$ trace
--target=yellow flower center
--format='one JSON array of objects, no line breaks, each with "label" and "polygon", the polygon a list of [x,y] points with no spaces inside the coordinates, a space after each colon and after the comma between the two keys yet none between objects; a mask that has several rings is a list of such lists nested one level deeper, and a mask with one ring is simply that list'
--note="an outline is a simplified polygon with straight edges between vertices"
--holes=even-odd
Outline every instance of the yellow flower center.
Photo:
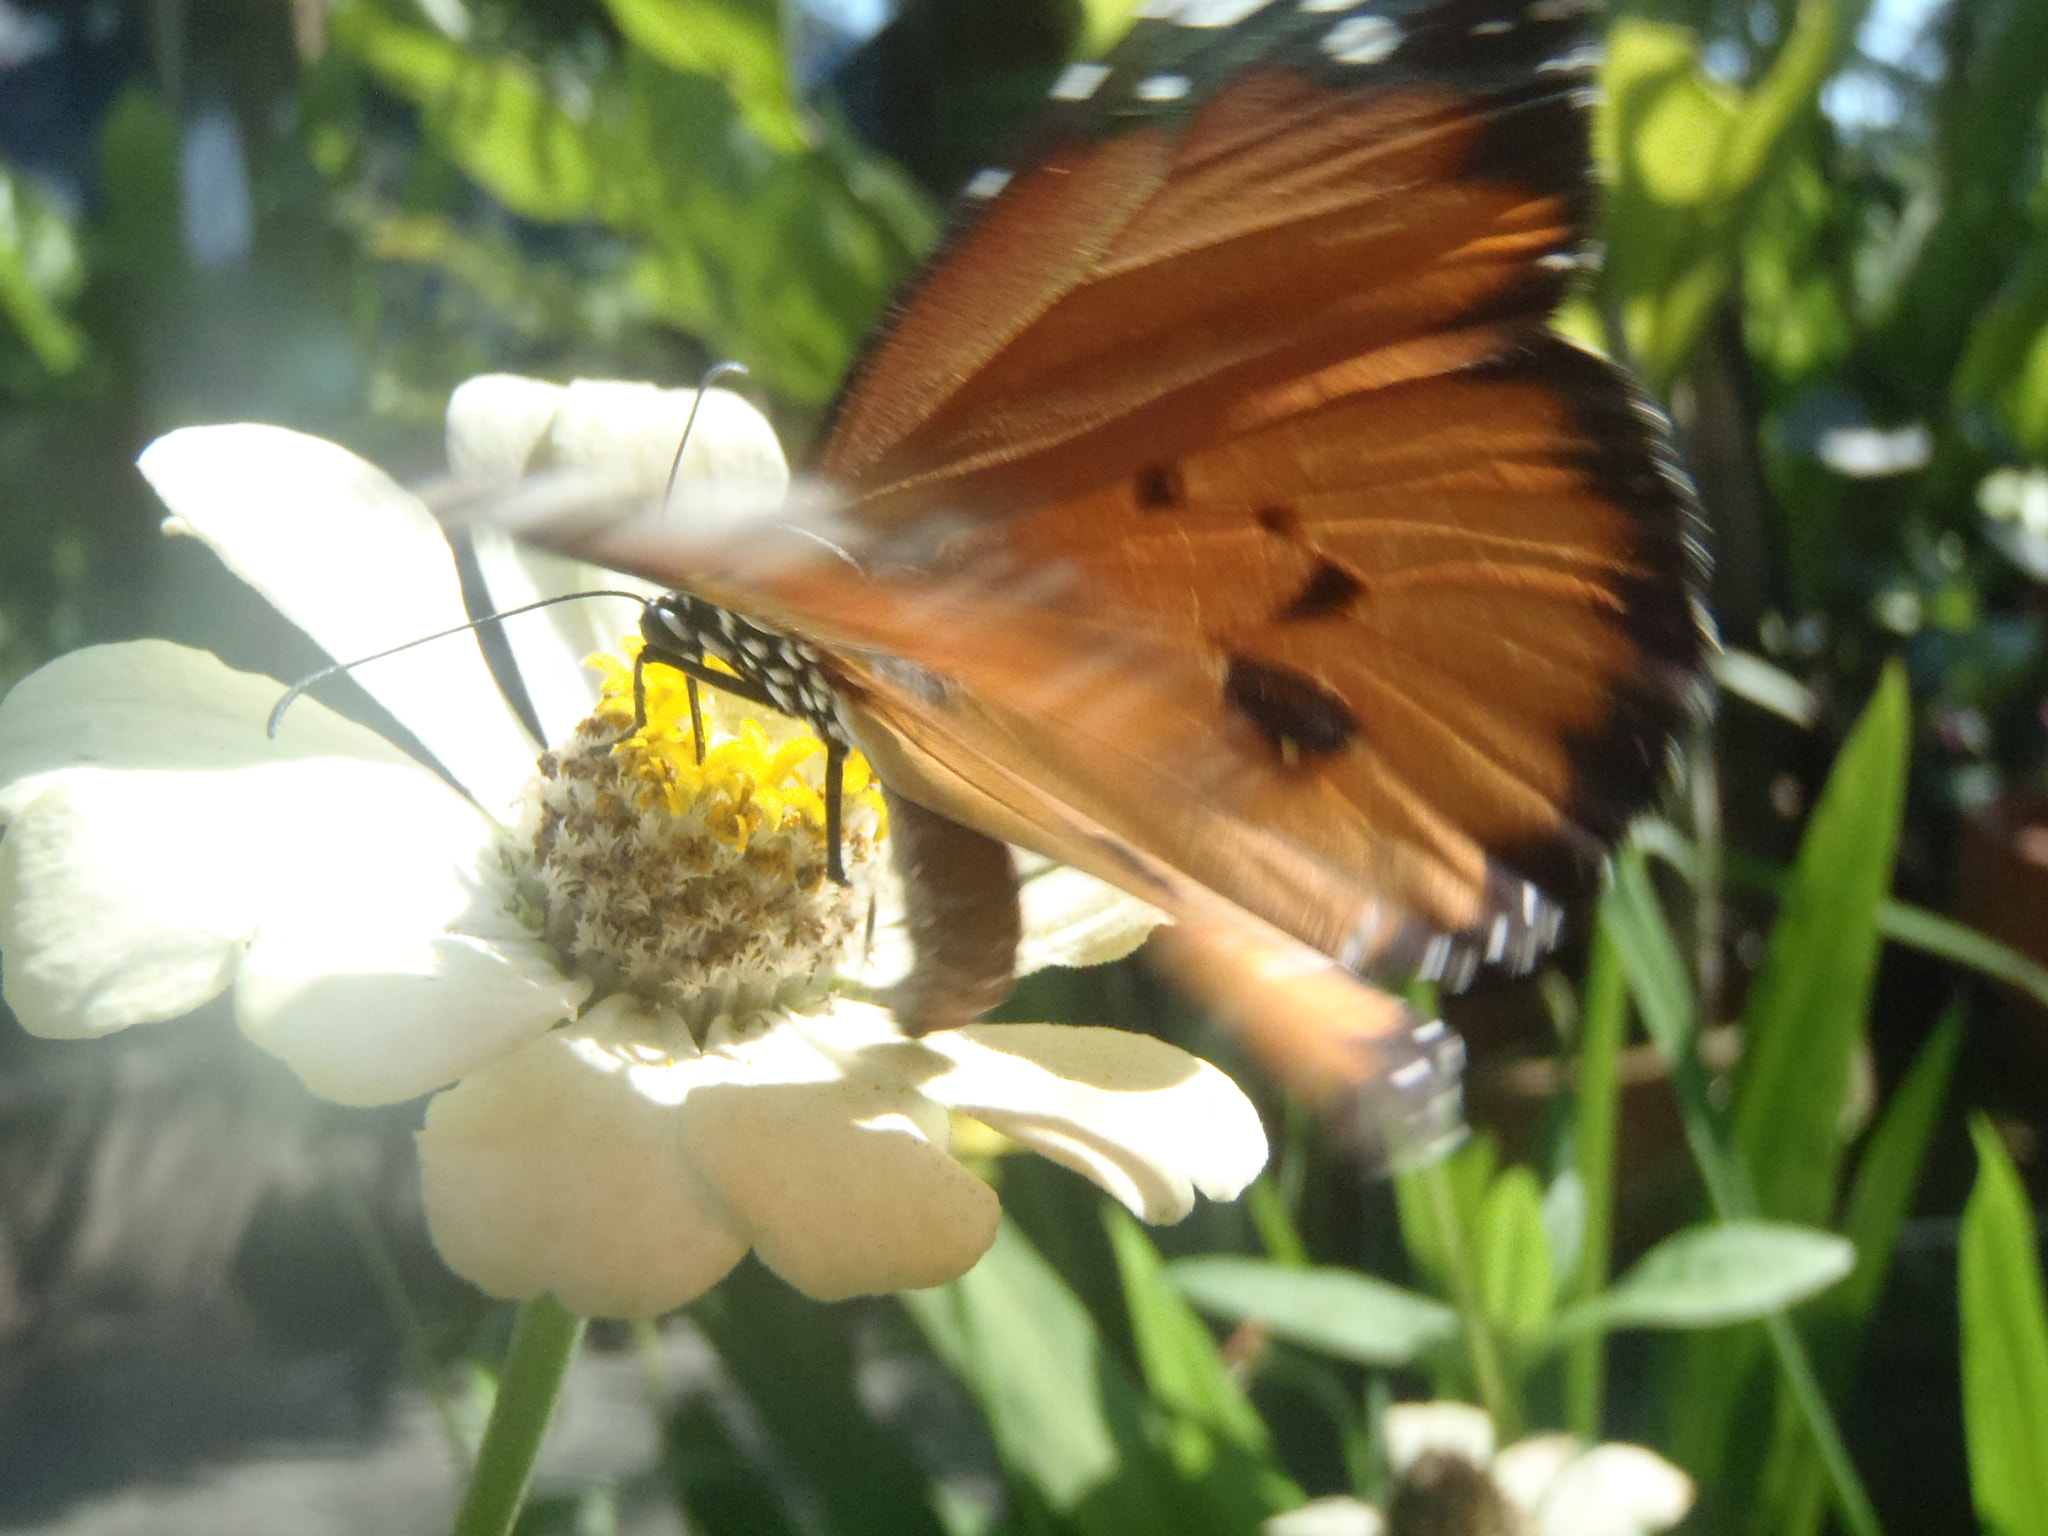
[{"label": "yellow flower center", "polygon": [[565,746],[541,759],[533,869],[540,887],[543,931],[572,967],[598,981],[601,992],[629,992],[701,1026],[721,1013],[799,1004],[816,995],[824,973],[867,922],[874,865],[885,823],[880,791],[862,757],[849,754],[843,784],[845,887],[827,879],[822,745],[805,727],[704,687],[701,762],[683,676],[655,663],[645,669],[646,723],[635,730],[631,663],[639,642],[628,640],[625,660],[600,654],[588,662],[602,674],[602,699]]}]

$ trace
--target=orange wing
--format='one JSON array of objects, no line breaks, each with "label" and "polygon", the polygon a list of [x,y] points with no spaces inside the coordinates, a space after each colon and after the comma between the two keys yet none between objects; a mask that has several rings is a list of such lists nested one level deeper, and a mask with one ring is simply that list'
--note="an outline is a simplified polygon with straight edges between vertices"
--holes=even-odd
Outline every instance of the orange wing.
[{"label": "orange wing", "polygon": [[814,464],[843,502],[817,537],[703,551],[624,526],[601,533],[589,550],[827,647],[863,745],[897,789],[974,826],[1080,865],[1184,914],[1212,893],[1369,974],[1464,978],[1486,961],[1526,967],[1556,932],[1555,894],[1582,885],[1606,845],[1655,792],[1710,641],[1693,593],[1704,571],[1690,492],[1667,452],[1664,421],[1613,368],[1541,328],[1576,262],[1589,182],[1576,4],[1474,0],[1366,6],[1287,0],[1260,9],[1196,0],[1140,24],[1104,65],[1075,66],[1012,166],[976,177],[963,219],[851,377]]}]

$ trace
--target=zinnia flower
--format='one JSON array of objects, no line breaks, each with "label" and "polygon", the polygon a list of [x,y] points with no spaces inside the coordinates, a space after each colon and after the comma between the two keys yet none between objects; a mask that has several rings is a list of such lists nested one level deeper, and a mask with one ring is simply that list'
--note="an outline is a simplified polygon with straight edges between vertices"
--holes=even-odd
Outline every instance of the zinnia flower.
[{"label": "zinnia flower", "polygon": [[[308,698],[264,736],[278,685],[163,641],[94,647],[57,659],[0,700],[0,935],[6,1000],[33,1033],[77,1039],[176,1018],[225,993],[242,1030],[323,1097],[358,1106],[434,1096],[419,1138],[428,1223],[449,1264],[496,1295],[553,1294],[584,1315],[652,1316],[701,1294],[750,1250],[818,1299],[943,1283],[969,1269],[994,1238],[995,1194],[948,1154],[950,1115],[965,1114],[1088,1175],[1147,1221],[1178,1220],[1198,1191],[1229,1199],[1262,1167],[1266,1147],[1254,1110],[1225,1076],[1172,1046],[1125,1031],[1040,1025],[980,1026],[907,1040],[875,1002],[874,954],[892,952],[884,815],[858,764],[848,779],[845,888],[827,881],[817,744],[787,720],[757,717],[710,692],[701,762],[676,683],[650,668],[646,729],[636,732],[628,667],[610,661],[595,712],[565,636],[589,619],[555,609],[511,636],[553,750],[540,755],[467,640],[445,641],[363,669],[360,679],[441,770]],[[249,424],[178,431],[150,446],[141,467],[173,512],[168,529],[198,537],[333,655],[359,656],[463,621],[456,571],[436,521],[418,498],[342,448],[282,429]],[[471,477],[582,462],[659,493],[692,395],[640,386],[491,379],[465,386],[450,409],[450,462]],[[1101,961],[1134,948],[1156,917],[1084,876],[1052,870],[1026,883],[1024,966]],[[750,482],[755,502],[778,495],[787,475],[767,424],[735,397],[712,391],[690,440],[678,498]],[[482,541],[480,552],[500,601],[617,581]]]},{"label": "zinnia flower", "polygon": [[1497,1451],[1494,1425],[1484,1410],[1469,1404],[1441,1401],[1393,1406],[1383,1416],[1382,1425],[1394,1486],[1385,1512],[1345,1495],[1322,1498],[1268,1519],[1265,1536],[1405,1536],[1426,1531],[1434,1536],[1648,1536],[1675,1526],[1691,1508],[1696,1493],[1688,1476],[1646,1447],[1610,1442],[1589,1448],[1568,1434],[1530,1437]]}]

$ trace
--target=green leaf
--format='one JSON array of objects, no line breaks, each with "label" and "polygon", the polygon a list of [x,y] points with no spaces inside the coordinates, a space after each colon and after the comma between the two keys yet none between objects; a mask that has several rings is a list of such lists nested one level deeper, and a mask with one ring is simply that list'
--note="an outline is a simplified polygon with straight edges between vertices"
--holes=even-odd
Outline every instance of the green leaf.
[{"label": "green leaf", "polygon": [[1312,1350],[1368,1365],[1400,1366],[1455,1338],[1459,1327],[1456,1313],[1444,1304],[1362,1274],[1334,1268],[1301,1269],[1256,1259],[1217,1256],[1179,1260],[1167,1267],[1168,1278],[1201,1309],[1234,1320],[1258,1320],[1280,1337]]},{"label": "green leaf", "polygon": [[1266,1426],[1223,1361],[1210,1330],[1169,1281],[1157,1251],[1141,1226],[1122,1207],[1105,1203],[1103,1209],[1122,1284],[1142,1378],[1153,1403],[1172,1417],[1167,1429],[1167,1449],[1182,1479],[1198,1487],[1201,1504],[1226,1528],[1252,1529],[1268,1515],[1300,1503],[1303,1492],[1276,1466]]},{"label": "green leaf", "polygon": [[1746,97],[1711,77],[1702,65],[1696,38],[1688,28],[1626,16],[1610,30],[1601,87],[1609,106],[1597,129],[1602,163],[1613,190],[1606,213],[1611,257],[1602,280],[1618,304],[1628,344],[1653,379],[1667,381],[1676,373],[1703,324],[1731,283],[1745,234],[1779,167],[1785,146],[1814,115],[1820,88],[1848,44],[1868,0],[1804,0],[1768,71]]},{"label": "green leaf", "polygon": [[700,74],[718,80],[730,95],[746,125],[761,141],[786,154],[804,148],[807,136],[797,111],[783,53],[781,20],[775,0],[604,0],[606,9],[628,40],[670,69]]},{"label": "green leaf", "polygon": [[1141,1375],[1153,1401],[1188,1416],[1245,1447],[1265,1452],[1271,1445],[1266,1429],[1223,1361],[1210,1331],[1170,1281],[1157,1251],[1142,1227],[1119,1206],[1104,1206],[1105,1219],[1122,1284]]},{"label": "green leaf", "polygon": [[85,358],[86,335],[63,314],[61,305],[77,291],[83,270],[70,226],[30,186],[0,164],[0,314],[4,314],[49,374],[73,372]]},{"label": "green leaf", "polygon": [[1394,1186],[1404,1246],[1415,1268],[1430,1284],[1447,1293],[1452,1289],[1451,1265],[1438,1212],[1433,1207],[1424,1173],[1441,1180],[1450,1192],[1452,1211],[1462,1243],[1468,1244],[1486,1194],[1493,1182],[1498,1154],[1491,1138],[1480,1134],[1429,1170],[1409,1170],[1396,1174]]},{"label": "green leaf", "polygon": [[902,1305],[980,1406],[1007,1472],[1071,1530],[1109,1536],[1173,1535],[1206,1528],[1198,1510],[1190,1510],[1157,1447],[1157,1427],[1136,1384],[1105,1347],[1087,1310],[1017,1228],[1005,1220],[989,1253],[962,1279],[936,1289],[899,1293]]},{"label": "green leaf", "polygon": [[[1892,1097],[1886,1111],[1867,1140],[1854,1179],[1843,1227],[1857,1251],[1857,1265],[1847,1281],[1816,1301],[1806,1314],[1814,1327],[1817,1375],[1835,1398],[1846,1387],[1867,1322],[1889,1270],[1896,1239],[1916,1189],[1924,1157],[1946,1095],[1961,1035],[1962,1009],[1951,1008]],[[1826,1486],[1825,1471],[1786,1382],[1779,1381],[1768,1464],[1774,1471],[1765,1481],[1776,1496],[1766,1524],[1791,1536],[1818,1530]]]},{"label": "green leaf", "polygon": [[560,221],[585,217],[594,212],[598,170],[583,124],[554,99],[539,72],[525,61],[509,57],[476,59],[437,32],[395,23],[364,2],[342,6],[331,13],[335,40],[365,62],[388,87],[420,105],[432,129],[464,171],[512,211],[538,219]]},{"label": "green leaf", "polygon": [[1697,1025],[1696,1004],[1685,963],[1656,896],[1641,848],[1627,847],[1616,855],[1613,878],[1600,906],[1600,923],[1614,944],[1646,1030],[1666,1061],[1675,1064],[1690,1060]]},{"label": "green leaf", "polygon": [[1559,1317],[1553,1331],[1561,1337],[1594,1328],[1698,1329],[1757,1319],[1782,1310],[1826,1289],[1847,1275],[1855,1264],[1855,1250],[1843,1237],[1816,1229],[1769,1222],[1736,1221],[1689,1228],[1658,1244],[1609,1290]]},{"label": "green leaf", "polygon": [[1896,664],[1887,668],[1868,707],[1840,752],[1810,820],[1745,1011],[1745,1053],[1736,1088],[1732,1141],[1753,1183],[1760,1215],[1817,1224],[1832,1216],[1844,1142],[1842,1119],[1853,1055],[1863,1038],[1880,941],[1877,915],[1889,891],[1903,805],[1911,705],[1903,672]]},{"label": "green leaf", "polygon": [[793,1477],[815,1500],[833,1531],[883,1530],[908,1536],[944,1536],[932,1499],[932,1486],[899,1433],[870,1414],[855,1388],[856,1366],[842,1314],[811,1302],[752,1260],[743,1264],[689,1310],[692,1319],[711,1341],[723,1365],[759,1416],[787,1480]]},{"label": "green leaf", "polygon": [[1512,1164],[1497,1178],[1481,1205],[1475,1234],[1480,1295],[1487,1314],[1511,1339],[1529,1339],[1539,1334],[1550,1319],[1555,1283],[1551,1250],[1544,1224],[1542,1190],[1532,1170],[1521,1164]]},{"label": "green leaf", "polygon": [[1892,1253],[1918,1184],[1925,1157],[1945,1101],[1962,1034],[1963,1014],[1959,1005],[1950,1008],[1895,1093],[1865,1145],[1851,1188],[1841,1229],[1858,1251],[1857,1267],[1850,1280],[1829,1298],[1827,1308],[1861,1324],[1875,1304],[1889,1269]]},{"label": "green leaf", "polygon": [[2048,1301],[2044,1296],[2036,1234],[2023,1185],[1990,1124],[1979,1115],[1971,1126],[1979,1162],[1978,1178],[1964,1209],[1959,1248],[1959,1304],[1961,1321],[1963,1406],[1973,1500],[1979,1519],[1998,1536],[2048,1536]]}]

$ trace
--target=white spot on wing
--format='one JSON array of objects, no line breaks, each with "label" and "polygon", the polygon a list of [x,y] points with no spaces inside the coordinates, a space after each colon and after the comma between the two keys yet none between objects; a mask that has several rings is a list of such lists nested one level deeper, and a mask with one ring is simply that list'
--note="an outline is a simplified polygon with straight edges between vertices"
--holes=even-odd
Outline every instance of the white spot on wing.
[{"label": "white spot on wing", "polygon": [[1349,18],[1335,24],[1323,37],[1319,46],[1324,53],[1340,64],[1363,66],[1379,63],[1393,53],[1403,41],[1403,31],[1398,24],[1384,16],[1369,15]]},{"label": "white spot on wing", "polygon": [[1056,80],[1049,93],[1054,100],[1085,100],[1091,96],[1111,72],[1110,67],[1099,63],[1076,63],[1069,66]]},{"label": "white spot on wing", "polygon": [[1003,169],[991,167],[979,170],[964,188],[965,196],[982,199],[993,198],[1004,189],[1012,178],[1012,173]]},{"label": "white spot on wing", "polygon": [[1363,0],[1299,0],[1299,11],[1308,14],[1317,14],[1339,12],[1352,9]]},{"label": "white spot on wing", "polygon": [[1474,37],[1487,37],[1503,35],[1514,31],[1515,25],[1511,19],[1495,18],[1473,24],[1468,30],[1469,34]]},{"label": "white spot on wing", "polygon": [[1564,53],[1541,61],[1537,66],[1538,74],[1561,73],[1591,73],[1597,71],[1602,60],[1602,48],[1597,44],[1590,43],[1569,50]]},{"label": "white spot on wing", "polygon": [[1135,89],[1135,93],[1139,99],[1149,102],[1168,102],[1180,99],[1187,94],[1192,85],[1189,77],[1183,74],[1163,73],[1147,77],[1139,82]]},{"label": "white spot on wing", "polygon": [[1177,0],[1173,3],[1161,3],[1157,0],[1150,0],[1140,8],[1139,16],[1157,19],[1167,19],[1183,26],[1199,28],[1217,28],[1230,26],[1263,7],[1269,0]]}]

